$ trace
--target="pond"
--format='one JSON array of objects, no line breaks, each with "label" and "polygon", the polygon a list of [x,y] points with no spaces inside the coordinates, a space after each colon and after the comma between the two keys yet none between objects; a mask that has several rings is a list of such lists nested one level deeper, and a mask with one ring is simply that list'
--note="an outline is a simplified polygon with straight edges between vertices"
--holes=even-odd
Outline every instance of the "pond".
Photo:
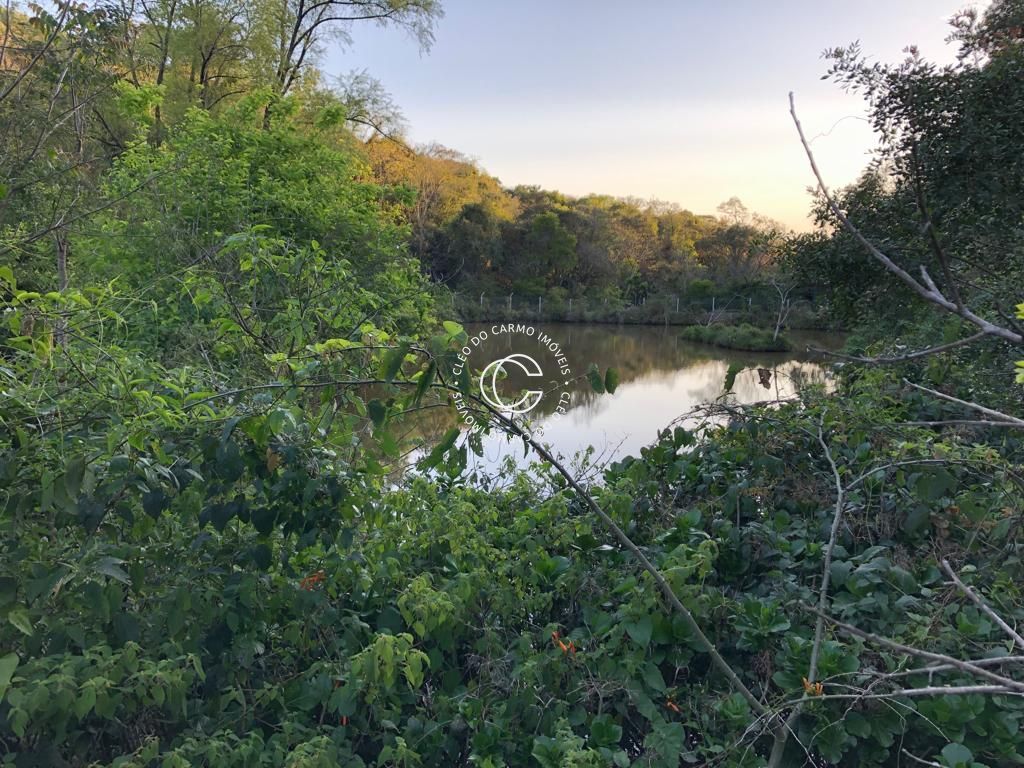
[{"label": "pond", "polygon": [[[469,337],[488,335],[471,348],[470,365],[479,371],[489,362],[518,352],[536,358],[546,373],[559,370],[549,346],[539,341],[543,337],[556,341],[572,375],[558,378],[571,379],[585,373],[592,362],[603,372],[610,367],[616,369],[620,378],[615,394],[596,394],[586,380],[552,382],[544,388],[513,365],[503,366],[509,377],[499,382],[498,395],[532,389],[546,392],[537,406],[527,414],[532,430],[558,454],[568,459],[592,446],[600,462],[635,454],[656,439],[659,430],[695,407],[722,398],[728,403],[743,404],[789,397],[807,383],[829,383],[830,362],[804,350],[809,346],[835,350],[843,346],[840,335],[817,332],[788,332],[794,351],[782,353],[759,353],[728,350],[681,340],[679,327],[541,323],[531,324],[534,334],[501,332],[500,323],[466,324]],[[484,456],[475,458],[477,468],[491,469],[501,465],[508,456],[522,467],[535,457],[524,457],[522,444],[493,433],[484,437]],[[739,368],[729,394],[725,396],[725,383],[731,365]]]}]

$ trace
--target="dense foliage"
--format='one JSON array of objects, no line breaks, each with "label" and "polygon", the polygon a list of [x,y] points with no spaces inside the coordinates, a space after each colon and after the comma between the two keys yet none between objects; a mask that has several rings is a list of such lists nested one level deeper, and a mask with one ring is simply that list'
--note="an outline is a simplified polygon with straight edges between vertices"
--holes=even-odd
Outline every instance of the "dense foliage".
[{"label": "dense foliage", "polygon": [[[564,311],[570,297],[580,306],[603,307],[606,313],[665,297],[706,299],[716,291],[721,295],[764,282],[781,248],[782,226],[751,212],[736,197],[719,206],[718,216],[698,215],[671,203],[593,195],[577,198],[527,185],[507,190],[470,160],[437,144],[415,151],[392,140],[374,139],[366,144],[376,178],[383,183],[408,186],[417,193],[406,211],[413,231],[412,249],[432,276],[469,298],[461,309],[470,314],[480,306],[472,299],[491,296],[492,301],[512,294],[527,302],[541,297],[552,312]],[[485,303],[487,317],[495,310]]]},{"label": "dense foliage", "polygon": [[[732,201],[716,221],[655,205],[502,187],[470,164],[438,147],[418,154],[364,132],[388,128],[389,104],[364,78],[343,93],[320,87],[314,52],[333,24],[366,16],[409,28],[426,44],[440,9],[431,0],[143,3],[138,11],[66,4],[6,13],[0,120],[5,137],[0,175],[0,763],[18,766],[542,766],[878,766],[914,763],[970,768],[1024,763],[1021,522],[1024,444],[1012,416],[948,398],[991,398],[1008,412],[1020,405],[1011,365],[1024,355],[1005,335],[971,344],[965,315],[926,307],[862,252],[823,202],[818,233],[782,240]],[[743,409],[720,401],[584,485],[543,453],[533,472],[467,470],[480,439],[460,430],[451,399],[482,408],[460,352],[468,339],[431,277],[469,288],[641,303],[665,286],[713,299],[715,286],[752,280],[777,252],[805,288],[828,284],[835,313],[858,327],[852,351],[892,356],[902,343],[944,344],[940,355],[904,356],[895,367],[847,364],[831,391],[813,387],[774,407]],[[942,70],[914,58],[899,68],[869,67],[851,50],[834,52],[837,76],[867,89],[888,159],[840,197],[844,209],[908,268],[923,262],[947,291],[1012,329],[1020,278],[1020,5],[1006,0],[957,22],[965,58]],[[692,332],[718,343],[768,343],[772,331],[712,326]],[[617,373],[588,371],[595,392],[615,392]],[[409,426],[432,418],[436,440]],[[516,421],[489,421],[522,440]]]}]

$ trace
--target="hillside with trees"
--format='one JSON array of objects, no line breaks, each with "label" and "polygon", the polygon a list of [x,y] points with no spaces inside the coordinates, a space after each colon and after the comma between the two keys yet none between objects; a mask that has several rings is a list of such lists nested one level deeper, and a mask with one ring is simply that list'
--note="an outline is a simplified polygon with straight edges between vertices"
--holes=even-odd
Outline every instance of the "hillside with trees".
[{"label": "hillside with trees", "polygon": [[[412,231],[411,249],[433,280],[470,299],[483,295],[498,301],[510,294],[535,305],[539,297],[550,309],[565,312],[569,300],[615,310],[642,305],[650,298],[684,297],[702,300],[713,294],[764,288],[774,273],[786,232],[780,224],[749,211],[737,197],[721,204],[715,216],[695,214],[672,203],[594,195],[576,198],[535,187],[506,188],[465,155],[437,145],[414,149],[392,136],[373,137],[365,145],[376,180],[384,184],[409,188],[413,195],[405,214]],[[468,318],[481,313],[469,299],[458,307]]]},{"label": "hillside with trees", "polygon": [[[730,200],[712,218],[661,203],[506,187],[454,150],[405,146],[396,105],[364,74],[327,87],[317,54],[369,23],[401,28],[426,48],[443,16],[436,0],[145,0],[4,7],[0,20],[0,765],[116,768],[406,766],[501,768],[880,766],[1000,767],[1024,763],[1023,365],[1024,355],[1024,4],[1002,0],[953,20],[958,62],[938,67],[914,52],[897,65],[876,64],[855,46],[830,50],[830,79],[863,95],[882,143],[877,160],[853,186],[831,191],[793,112],[817,185],[814,232],[789,234]],[[853,330],[830,389],[810,385],[788,400],[744,407],[724,397],[668,423],[649,447],[585,475],[484,399],[460,351],[467,342],[458,296],[489,292],[628,305],[752,284],[774,293],[771,281],[827,300],[828,319]],[[472,469],[482,439],[460,429],[455,402],[537,460],[531,471]],[[615,397],[616,370],[582,372],[596,396]],[[409,418],[444,413],[436,440],[407,429]]]}]

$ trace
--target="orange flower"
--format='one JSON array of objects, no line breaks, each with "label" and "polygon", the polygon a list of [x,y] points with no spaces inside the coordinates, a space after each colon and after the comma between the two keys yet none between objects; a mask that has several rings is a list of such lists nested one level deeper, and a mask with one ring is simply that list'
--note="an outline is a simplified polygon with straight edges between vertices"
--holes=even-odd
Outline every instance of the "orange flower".
[{"label": "orange flower", "polygon": [[326,574],[323,570],[319,570],[314,573],[304,578],[300,582],[300,587],[303,589],[308,591],[313,589],[317,583],[323,582],[326,578]]},{"label": "orange flower", "polygon": [[666,707],[670,709],[678,714],[682,714],[681,710],[670,697],[666,702]]},{"label": "orange flower", "polygon": [[554,644],[561,649],[563,653],[569,653],[576,654],[577,648],[572,640],[565,642],[560,639],[560,633],[557,630],[552,632],[551,637]]},{"label": "orange flower", "polygon": [[812,683],[804,676],[802,680],[805,693],[812,696],[821,696],[823,693],[823,684],[819,682]]}]

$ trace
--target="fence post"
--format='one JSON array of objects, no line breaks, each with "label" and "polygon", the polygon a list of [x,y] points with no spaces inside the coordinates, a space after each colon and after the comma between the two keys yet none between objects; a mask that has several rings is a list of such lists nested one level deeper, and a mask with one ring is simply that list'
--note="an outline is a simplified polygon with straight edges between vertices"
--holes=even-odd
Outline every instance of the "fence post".
[{"label": "fence post", "polygon": [[573,299],[571,298],[569,298],[568,303],[569,301],[568,308],[570,314],[572,311],[572,303]]},{"label": "fence post", "polygon": [[680,300],[679,296],[675,296],[675,312],[678,313],[679,311]]},{"label": "fence post", "polygon": [[715,309],[716,299],[717,298],[713,297],[712,300],[711,312],[714,313]]},{"label": "fence post", "polygon": [[480,296],[480,307],[482,308],[484,304],[484,293],[481,293]]},{"label": "fence post", "polygon": [[538,313],[542,313],[542,306],[543,298],[542,296],[538,296]]},{"label": "fence post", "polygon": [[512,303],[513,293],[510,293],[508,297],[508,312],[511,313],[512,307]]}]

